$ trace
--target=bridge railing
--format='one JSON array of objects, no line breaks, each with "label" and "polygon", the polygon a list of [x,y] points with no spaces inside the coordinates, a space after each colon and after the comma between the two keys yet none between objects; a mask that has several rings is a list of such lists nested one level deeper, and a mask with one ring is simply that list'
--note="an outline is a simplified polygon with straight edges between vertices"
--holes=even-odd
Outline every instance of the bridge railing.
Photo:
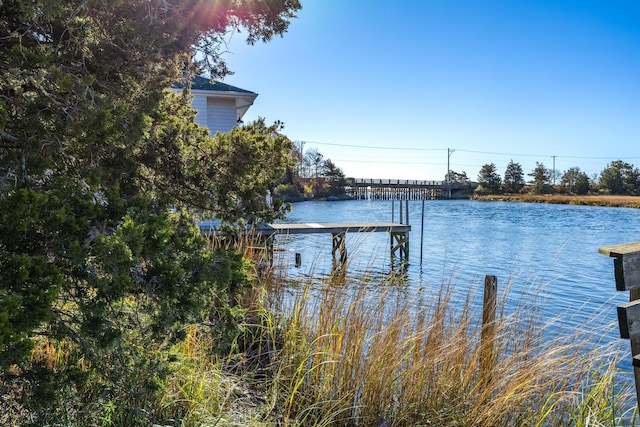
[{"label": "bridge railing", "polygon": [[359,178],[347,178],[354,185],[392,185],[407,186],[411,185],[416,186],[442,186],[448,184],[444,181],[430,180],[414,180],[392,179],[381,179]]}]

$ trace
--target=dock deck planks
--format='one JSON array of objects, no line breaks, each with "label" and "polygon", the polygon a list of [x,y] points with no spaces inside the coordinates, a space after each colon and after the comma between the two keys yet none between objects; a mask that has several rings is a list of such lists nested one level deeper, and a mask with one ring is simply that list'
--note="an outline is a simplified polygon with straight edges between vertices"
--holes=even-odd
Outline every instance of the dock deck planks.
[{"label": "dock deck planks", "polygon": [[334,234],[352,232],[382,232],[405,233],[411,230],[411,225],[392,223],[300,223],[296,224],[292,223],[275,223],[261,225],[257,227],[257,232],[264,235],[287,234],[306,234],[329,233]]}]

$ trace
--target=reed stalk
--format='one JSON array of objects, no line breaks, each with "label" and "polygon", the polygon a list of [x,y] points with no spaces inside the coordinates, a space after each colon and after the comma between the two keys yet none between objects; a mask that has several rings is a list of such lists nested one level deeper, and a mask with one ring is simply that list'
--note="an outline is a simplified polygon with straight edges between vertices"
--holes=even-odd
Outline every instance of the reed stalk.
[{"label": "reed stalk", "polygon": [[272,410],[277,412],[282,425],[376,425],[380,423],[396,426],[424,425],[499,426],[625,425],[631,417],[628,410],[633,407],[631,390],[614,388],[616,365],[620,356],[615,349],[589,349],[592,336],[550,337],[551,324],[542,324],[540,310],[530,304],[515,310],[498,307],[492,369],[488,377],[481,374],[481,326],[471,304],[471,295],[462,303],[456,303],[447,287],[435,296],[414,295],[388,283],[380,283],[377,289],[372,288],[365,278],[352,285],[333,277],[321,284],[310,281],[296,295],[290,312],[272,317],[266,328],[272,341],[279,335],[283,344],[270,355]]}]

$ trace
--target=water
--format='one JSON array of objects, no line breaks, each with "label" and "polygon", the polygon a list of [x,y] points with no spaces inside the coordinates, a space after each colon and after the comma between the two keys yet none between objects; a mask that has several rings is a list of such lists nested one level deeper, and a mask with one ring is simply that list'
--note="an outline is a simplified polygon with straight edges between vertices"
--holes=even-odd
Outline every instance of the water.
[{"label": "water", "polygon": [[[628,293],[615,291],[613,260],[598,253],[598,247],[640,241],[640,210],[623,208],[499,202],[457,201],[425,201],[422,265],[420,262],[421,218],[421,201],[410,201],[410,254],[407,275],[407,287],[434,290],[446,284],[463,299],[471,289],[478,296],[473,303],[481,306],[484,275],[490,274],[498,277],[499,290],[510,287],[508,305],[530,298],[544,308],[544,319],[558,319],[558,332],[568,334],[580,328],[592,327],[595,341],[605,344],[616,342],[626,345],[618,336],[616,306],[628,301]],[[296,223],[321,222],[391,222],[391,201],[344,201],[340,202],[306,202],[294,204],[286,221]],[[293,278],[328,275],[332,269],[331,234],[280,236],[275,245],[283,250],[277,253]],[[358,275],[364,271],[385,272],[390,270],[389,233],[351,233],[346,236],[349,256],[349,274]],[[294,268],[295,252],[302,254],[302,267]],[[399,214],[397,201],[394,214],[398,223]]]}]

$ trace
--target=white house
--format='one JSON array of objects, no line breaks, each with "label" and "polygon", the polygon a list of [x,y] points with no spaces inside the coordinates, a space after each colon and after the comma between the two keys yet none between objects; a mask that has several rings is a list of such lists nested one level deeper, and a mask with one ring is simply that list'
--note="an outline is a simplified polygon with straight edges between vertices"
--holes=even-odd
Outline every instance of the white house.
[{"label": "white house", "polygon": [[[193,97],[192,108],[197,111],[196,122],[202,126],[208,127],[212,135],[219,131],[223,133],[229,132],[232,128],[240,123],[244,115],[259,94],[217,81],[212,81],[208,78],[196,76],[191,80],[191,93]],[[184,85],[180,83],[173,83],[171,88],[177,91],[184,89]]]}]

